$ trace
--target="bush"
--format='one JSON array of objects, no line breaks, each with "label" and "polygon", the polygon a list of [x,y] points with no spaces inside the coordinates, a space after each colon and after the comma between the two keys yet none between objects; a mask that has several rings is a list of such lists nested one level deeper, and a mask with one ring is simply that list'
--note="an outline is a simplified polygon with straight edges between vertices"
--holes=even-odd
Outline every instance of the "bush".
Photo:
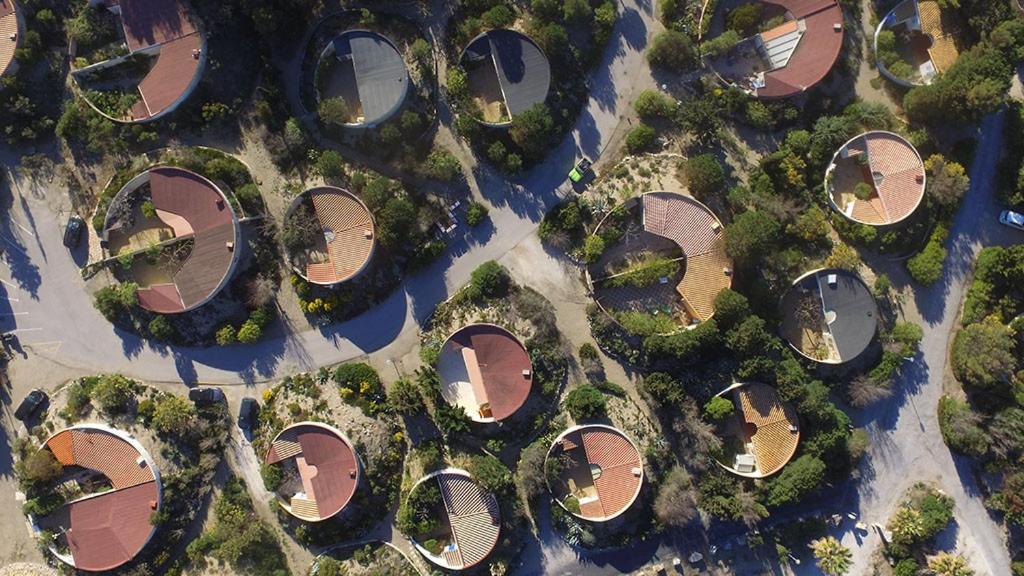
[{"label": "bush", "polygon": [[958,380],[969,386],[989,389],[1009,384],[1019,365],[1013,332],[995,318],[990,316],[980,323],[972,324],[959,331],[955,336],[951,357],[953,370]]},{"label": "bush", "polygon": [[158,432],[166,434],[179,435],[185,434],[191,429],[197,414],[195,406],[187,400],[177,395],[165,395],[158,400],[154,410],[152,422],[154,427]]},{"label": "bush", "polygon": [[951,397],[945,395],[940,398],[937,413],[941,432],[944,440],[951,450],[972,456],[979,457],[988,452],[989,442],[988,436],[980,426],[980,417],[972,412],[970,406]]},{"label": "bush", "polygon": [[256,322],[251,319],[244,322],[239,328],[236,335],[238,342],[245,344],[251,344],[259,341],[262,337],[262,327]]},{"label": "bush", "polygon": [[275,492],[280,487],[283,482],[283,476],[280,465],[263,464],[260,468],[260,474],[266,489],[271,492]]},{"label": "bush", "polygon": [[552,140],[555,134],[555,123],[545,103],[538,103],[525,111],[513,117],[509,131],[509,135],[513,142],[531,157],[538,158],[547,148],[548,143]]},{"label": "bush", "polygon": [[444,436],[449,441],[458,434],[465,434],[470,432],[471,420],[464,410],[461,406],[453,406],[443,401],[436,409],[434,413],[434,420],[439,430]]},{"label": "bush", "polygon": [[438,180],[448,182],[454,182],[461,174],[461,166],[457,158],[446,150],[434,150],[427,158],[425,166],[425,172],[428,177]]},{"label": "bush", "polygon": [[680,266],[679,261],[650,254],[638,263],[634,264],[627,270],[601,281],[607,287],[622,287],[629,286],[642,287],[655,285],[663,278],[672,278],[678,273]]},{"label": "bush", "polygon": [[748,211],[737,216],[732,223],[725,227],[725,236],[726,250],[730,257],[742,264],[750,264],[775,250],[781,234],[781,225],[777,220],[767,213],[762,211]]},{"label": "bush", "polygon": [[694,67],[696,63],[695,51],[690,38],[684,33],[674,30],[667,30],[657,35],[653,40],[647,54],[648,60],[652,67],[662,68],[675,72],[684,72]]},{"label": "bush", "polygon": [[769,481],[768,489],[767,504],[773,506],[797,502],[804,496],[816,490],[824,478],[826,466],[824,462],[808,453],[786,465],[779,475]]},{"label": "bush", "polygon": [[237,335],[236,330],[233,325],[228,324],[219,329],[216,333],[216,343],[221,346],[226,346],[237,342]]},{"label": "bush", "polygon": [[324,179],[328,181],[333,181],[342,178],[345,174],[344,161],[340,154],[333,150],[325,150],[320,155],[317,161],[317,170]]},{"label": "bush", "polygon": [[151,336],[156,339],[162,341],[169,341],[173,339],[176,333],[166,316],[162,315],[157,315],[148,323],[148,330]]},{"label": "bush", "polygon": [[733,402],[721,396],[715,396],[704,405],[704,412],[707,417],[713,421],[720,421],[732,415],[735,409]]},{"label": "bush", "polygon": [[468,470],[479,487],[490,493],[500,496],[511,493],[513,485],[511,471],[499,460],[492,455],[474,456],[470,462]]},{"label": "bush", "polygon": [[923,285],[931,285],[940,279],[947,251],[944,245],[948,232],[943,226],[938,225],[932,233],[926,245],[922,251],[908,260],[906,264],[908,271],[913,279]]},{"label": "bush", "polygon": [[135,396],[133,382],[120,375],[105,375],[100,377],[93,386],[90,396],[95,400],[101,410],[108,414],[122,414],[126,412]]},{"label": "bush", "polygon": [[639,116],[644,119],[661,118],[668,117],[672,112],[674,108],[674,103],[671,98],[656,90],[646,89],[640,93],[635,102],[634,106]]},{"label": "bush", "polygon": [[591,235],[586,238],[584,242],[583,253],[583,262],[590,264],[596,262],[599,260],[605,249],[605,244],[604,240],[601,236]]},{"label": "bush", "polygon": [[688,159],[685,164],[686,183],[689,190],[695,197],[702,200],[718,194],[723,190],[725,183],[725,171],[717,159],[712,154],[703,154]]},{"label": "bush", "polygon": [[488,216],[488,208],[482,203],[475,201],[470,201],[467,211],[466,219],[469,226],[474,227],[483,222]]},{"label": "bush", "polygon": [[506,269],[493,260],[484,263],[472,272],[470,282],[465,290],[468,298],[479,301],[485,299],[502,297],[507,294],[511,284],[511,279]]},{"label": "bush", "polygon": [[628,152],[632,154],[636,154],[652,150],[656,141],[656,134],[655,129],[645,124],[641,123],[636,126],[627,134],[625,144]]},{"label": "bush", "polygon": [[323,99],[318,106],[318,115],[321,121],[326,124],[343,125],[349,122],[350,113],[347,105],[345,101],[342,97]]},{"label": "bush", "polygon": [[604,416],[606,408],[606,404],[604,396],[597,388],[589,384],[584,384],[573,389],[566,395],[565,402],[565,407],[575,421],[580,421]]},{"label": "bush", "polygon": [[724,331],[728,331],[740,323],[751,314],[749,302],[745,296],[729,288],[725,288],[720,291],[716,297],[714,303],[715,314],[714,318],[719,327]]}]

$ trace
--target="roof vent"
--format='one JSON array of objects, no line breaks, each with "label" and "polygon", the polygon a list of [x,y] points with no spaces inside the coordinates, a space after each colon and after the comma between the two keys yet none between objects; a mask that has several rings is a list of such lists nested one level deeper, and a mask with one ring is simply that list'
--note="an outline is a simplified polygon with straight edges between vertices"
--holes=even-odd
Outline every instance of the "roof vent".
[{"label": "roof vent", "polygon": [[9,38],[12,42],[17,40],[17,33],[15,32],[11,34],[10,34]]},{"label": "roof vent", "polygon": [[838,279],[837,274],[828,274],[827,278],[827,282],[830,287],[836,287]]},{"label": "roof vent", "polygon": [[147,464],[144,458],[140,455],[136,460],[136,464],[141,467],[145,467]]},{"label": "roof vent", "polygon": [[642,468],[638,467],[634,467],[631,471],[634,476],[638,477],[642,476]]},{"label": "roof vent", "polygon": [[524,378],[528,378],[530,377],[532,372],[531,371],[530,369],[525,369],[521,371]]},{"label": "roof vent", "polygon": [[364,230],[364,238],[368,239],[372,239],[373,237],[373,231],[369,229],[365,229],[367,230]]},{"label": "roof vent", "polygon": [[790,424],[789,426],[789,430],[791,433],[795,433],[799,430],[796,424]]},{"label": "roof vent", "polygon": [[724,267],[723,270],[723,272],[725,276],[731,276],[733,271],[732,270],[730,267]]},{"label": "roof vent", "polygon": [[916,182],[920,184],[924,182],[924,174],[922,173],[918,173],[915,178]]},{"label": "roof vent", "polygon": [[837,23],[834,23],[833,27],[834,31],[838,32],[842,31],[842,23]]},{"label": "roof vent", "polygon": [[227,241],[226,243],[226,247],[229,251],[233,251],[234,247],[234,242],[232,241]]},{"label": "roof vent", "polygon": [[712,230],[717,232],[718,231],[722,228],[721,223],[717,221],[713,221],[711,225]]},{"label": "roof vent", "polygon": [[350,478],[356,478],[357,474],[357,472],[355,468],[351,468],[349,471],[349,474]]},{"label": "roof vent", "polygon": [[223,209],[225,205],[223,198],[218,198],[216,201],[216,205],[218,209]]},{"label": "roof vent", "polygon": [[197,60],[198,60],[201,54],[201,50],[199,49],[194,49],[192,52],[192,57]]},{"label": "roof vent", "polygon": [[156,510],[157,508],[157,501],[155,500],[150,500],[149,502],[149,506],[152,510]]}]

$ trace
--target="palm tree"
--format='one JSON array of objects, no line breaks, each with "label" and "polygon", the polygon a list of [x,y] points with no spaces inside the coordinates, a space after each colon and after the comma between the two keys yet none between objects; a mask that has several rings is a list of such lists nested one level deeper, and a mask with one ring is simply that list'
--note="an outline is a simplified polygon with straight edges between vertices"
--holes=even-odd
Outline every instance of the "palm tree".
[{"label": "palm tree", "polygon": [[827,536],[811,542],[810,547],[817,561],[818,567],[829,576],[843,576],[850,570],[852,561],[852,554],[851,550],[842,545],[835,537]]},{"label": "palm tree", "polygon": [[893,539],[895,543],[906,545],[912,544],[921,538],[924,534],[924,525],[923,520],[919,511],[908,506],[901,506],[894,514],[890,520],[888,526],[889,530],[893,533]]},{"label": "palm tree", "polygon": [[928,569],[937,576],[974,576],[974,571],[969,567],[965,558],[961,555],[943,551],[928,559]]}]

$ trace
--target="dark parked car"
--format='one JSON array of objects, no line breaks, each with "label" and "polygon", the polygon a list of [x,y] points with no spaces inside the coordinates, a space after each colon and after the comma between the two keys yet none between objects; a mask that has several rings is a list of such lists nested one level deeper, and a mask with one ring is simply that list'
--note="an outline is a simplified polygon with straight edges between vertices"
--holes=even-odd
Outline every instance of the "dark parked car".
[{"label": "dark parked car", "polygon": [[46,393],[38,389],[33,389],[22,401],[15,412],[15,417],[20,420],[24,421],[31,417],[48,398]]},{"label": "dark parked car", "polygon": [[69,248],[73,248],[78,246],[85,224],[83,219],[76,215],[72,215],[69,219],[64,232],[63,241],[64,245]]},{"label": "dark parked car", "polygon": [[189,390],[189,399],[195,403],[210,403],[221,402],[225,399],[223,393],[220,389],[208,387],[208,388],[197,387]]},{"label": "dark parked car", "polygon": [[242,399],[237,420],[238,426],[243,432],[247,432],[251,431],[251,427],[258,411],[258,405],[255,399],[248,397]]}]

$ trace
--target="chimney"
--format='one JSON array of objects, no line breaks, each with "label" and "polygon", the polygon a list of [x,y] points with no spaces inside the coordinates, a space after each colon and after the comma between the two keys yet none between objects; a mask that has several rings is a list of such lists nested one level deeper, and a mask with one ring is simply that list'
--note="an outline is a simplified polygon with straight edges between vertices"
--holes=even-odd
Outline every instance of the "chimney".
[{"label": "chimney", "polygon": [[364,238],[368,239],[372,239],[373,237],[373,231],[369,229],[365,229],[367,230],[364,230]]},{"label": "chimney", "polygon": [[232,241],[227,241],[226,243],[226,247],[228,250],[229,251],[233,251],[234,247],[234,242]]}]

